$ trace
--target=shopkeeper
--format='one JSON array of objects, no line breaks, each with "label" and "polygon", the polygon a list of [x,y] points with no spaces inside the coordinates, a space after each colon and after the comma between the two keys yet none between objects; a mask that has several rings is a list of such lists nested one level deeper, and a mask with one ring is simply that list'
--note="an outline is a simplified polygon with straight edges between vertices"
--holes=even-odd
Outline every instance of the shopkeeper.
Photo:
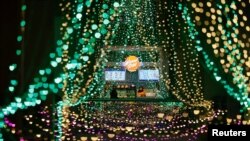
[{"label": "shopkeeper", "polygon": [[146,94],[143,87],[141,87],[143,86],[139,87],[139,89],[137,93],[138,97],[146,97]]}]

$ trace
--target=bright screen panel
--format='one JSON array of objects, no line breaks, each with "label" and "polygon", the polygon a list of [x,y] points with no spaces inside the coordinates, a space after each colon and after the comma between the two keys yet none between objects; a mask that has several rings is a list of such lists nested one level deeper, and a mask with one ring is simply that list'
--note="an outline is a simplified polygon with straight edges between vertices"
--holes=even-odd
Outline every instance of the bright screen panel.
[{"label": "bright screen panel", "polygon": [[110,71],[105,71],[105,80],[108,81],[125,81],[125,78],[126,72],[121,70],[108,70]]},{"label": "bright screen panel", "polygon": [[151,69],[149,70],[139,70],[139,80],[153,80],[158,81],[159,79],[159,70],[157,69],[153,69],[155,70]]}]

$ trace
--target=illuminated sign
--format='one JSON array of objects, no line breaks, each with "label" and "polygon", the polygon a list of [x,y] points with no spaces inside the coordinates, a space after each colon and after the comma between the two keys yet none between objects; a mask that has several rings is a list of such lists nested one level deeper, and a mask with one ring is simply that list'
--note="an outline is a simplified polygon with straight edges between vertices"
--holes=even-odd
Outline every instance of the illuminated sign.
[{"label": "illuminated sign", "polygon": [[138,58],[135,56],[128,56],[125,61],[124,64],[124,66],[128,71],[133,72],[137,71],[138,69],[141,65],[141,63],[140,63]]}]

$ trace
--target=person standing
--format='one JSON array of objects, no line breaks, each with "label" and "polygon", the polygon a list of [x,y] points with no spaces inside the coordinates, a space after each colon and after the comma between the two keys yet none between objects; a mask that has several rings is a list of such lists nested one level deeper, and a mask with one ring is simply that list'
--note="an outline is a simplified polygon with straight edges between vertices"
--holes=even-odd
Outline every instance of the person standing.
[{"label": "person standing", "polygon": [[141,87],[143,86],[139,87],[138,94],[139,97],[146,97],[146,94],[143,87]]},{"label": "person standing", "polygon": [[116,88],[117,87],[113,86],[111,91],[110,94],[110,98],[113,99],[117,99],[118,98],[118,94],[116,90]]}]

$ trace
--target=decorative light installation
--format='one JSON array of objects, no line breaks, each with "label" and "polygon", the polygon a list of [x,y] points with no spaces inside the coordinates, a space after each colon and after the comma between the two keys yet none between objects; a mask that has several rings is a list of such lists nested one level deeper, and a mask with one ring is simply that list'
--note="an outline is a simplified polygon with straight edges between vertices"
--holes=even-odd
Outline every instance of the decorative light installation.
[{"label": "decorative light installation", "polygon": [[[97,2],[87,0],[85,3],[83,1],[71,2],[66,3],[65,5],[61,4],[62,8],[61,7],[62,12],[70,12],[65,16],[66,21],[62,24],[64,35],[60,41],[60,46],[62,46],[62,61],[64,73],[66,77],[64,80],[64,86],[63,90],[64,94],[63,100],[58,106],[58,113],[59,122],[67,121],[67,115],[65,111],[66,110],[68,106],[75,106],[81,103],[81,101],[95,94],[103,89],[103,82],[100,83],[100,79],[103,74],[102,70],[104,65],[102,59],[94,61],[93,59],[94,55],[104,55],[102,49],[96,47],[103,43],[101,39],[110,34],[109,26],[109,21],[112,21],[115,15],[119,3],[114,1],[112,4],[108,4],[108,1],[104,1],[99,3]],[[58,125],[59,130],[59,134],[58,139],[61,139],[63,131],[62,126],[67,129],[68,123],[63,123]],[[90,95],[91,91],[93,91],[96,86],[99,89]],[[84,13],[85,21],[81,21],[81,18]],[[94,72],[91,74],[85,72],[87,72]],[[60,116],[61,111],[60,110],[64,111]],[[99,85],[95,86],[98,81]],[[82,28],[84,32],[80,32]],[[70,54],[74,54],[72,58]],[[77,46],[71,46],[77,44]],[[73,11],[69,10],[73,9]],[[76,43],[73,41],[77,41]],[[76,27],[78,28],[71,28]]]},{"label": "decorative light installation", "polygon": [[[246,49],[247,45],[247,34],[244,32],[249,29],[249,25],[246,24],[247,18],[242,9],[246,7],[246,3],[239,1],[230,1],[230,3],[227,3],[223,0],[220,2],[200,2],[197,4],[193,2],[188,2],[187,5],[179,4],[179,8],[183,11],[183,17],[186,21],[189,28],[189,32],[192,39],[196,41],[196,49],[203,54],[207,66],[209,70],[211,70],[216,80],[222,83],[230,96],[232,96],[237,100],[238,100],[243,107],[243,110],[248,110],[250,103],[250,99],[248,98],[249,88],[249,77],[248,73],[249,67],[248,68],[249,53]],[[201,45],[202,41],[207,43],[211,48],[206,48]],[[205,41],[203,39],[199,39],[197,35],[204,35]],[[194,15],[192,16],[189,14],[193,8],[194,10]],[[215,55],[210,55],[213,53]],[[203,23],[200,21],[204,21]]]},{"label": "decorative light installation", "polygon": [[[87,103],[83,103],[77,106],[69,108],[71,112],[67,122],[71,123],[67,129],[65,127],[64,137],[62,138],[77,139],[83,136],[97,136],[100,138],[107,139],[108,137],[104,135],[115,134],[115,138],[118,140],[125,140],[125,138],[130,137],[138,140],[140,136],[140,138],[147,139],[151,139],[155,138],[156,140],[163,139],[185,138],[189,138],[191,133],[194,135],[200,133],[199,129],[203,128],[202,129],[202,133],[205,132],[205,125],[207,121],[213,119],[213,112],[207,112],[203,110],[199,115],[192,114],[191,108],[183,107],[182,103],[170,103],[164,106],[160,103],[147,103],[139,102],[135,103],[123,102],[115,102],[117,103],[110,102],[104,103],[92,102]],[[184,117],[182,112],[186,112],[190,110],[190,117]],[[73,133],[77,132],[81,133],[81,136]],[[193,130],[197,128],[195,127],[199,128],[195,131]],[[160,117],[157,115],[161,115]],[[122,109],[124,110],[117,110]]]},{"label": "decorative light installation", "polygon": [[[144,16],[138,17],[138,13],[144,14],[149,11],[140,11],[140,8],[137,8],[136,14],[128,10],[128,9],[139,4],[141,2],[133,1],[124,1],[119,5],[121,6],[120,11],[118,17],[123,14],[126,16],[122,19],[118,19],[117,21],[126,20],[123,22],[131,22],[130,26],[126,27],[126,25],[117,24],[113,24],[119,28],[113,28],[114,30],[113,34],[110,41],[111,45],[124,45],[124,51],[126,51],[126,46],[133,45],[137,45],[139,49],[139,44],[146,45],[155,45],[159,44],[153,40],[155,36],[154,31],[151,37],[144,39],[140,39],[139,35],[144,35],[148,28],[139,28],[142,26],[147,26],[149,25],[140,24],[138,25],[136,24],[144,21],[139,19]],[[210,103],[204,100],[202,96],[201,85],[197,80],[200,80],[200,78],[197,79],[199,72],[195,73],[191,72],[195,77],[187,75],[187,80],[189,77],[190,82],[194,82],[194,86],[195,86],[194,90],[190,91],[189,87],[185,86],[188,81],[181,85],[174,86],[172,83],[174,89],[178,87],[183,90],[176,91],[177,98],[182,100],[187,104],[196,107],[203,107],[210,108]],[[103,83],[99,80],[103,74],[103,66],[105,66],[105,61],[100,59],[98,63],[103,63],[101,69],[95,73],[93,73],[94,78],[90,77],[90,78],[87,82],[87,86],[83,90],[81,98],[83,102],[85,100],[89,97],[99,93],[97,92],[103,88]],[[75,93],[71,90],[75,88],[73,87],[77,87],[80,85],[71,85],[72,83],[71,81],[69,86],[68,81],[66,86],[65,84],[65,95],[66,101],[60,104],[72,104],[72,106],[76,106],[80,104],[78,96],[71,97],[71,95],[77,95],[80,93]],[[66,134],[68,133],[67,129],[73,125],[68,124],[68,118],[73,116],[66,114],[61,120],[62,125],[60,132]],[[68,68],[65,69],[68,74],[73,70],[78,70],[77,65],[67,64]],[[179,74],[175,76],[175,79],[181,82],[183,81],[182,77],[183,77],[181,73],[177,74]],[[150,18],[146,18],[149,24],[153,24],[151,16]],[[177,3],[172,4],[174,10],[177,11]],[[94,25],[90,26],[92,30],[98,28]],[[171,16],[172,20],[176,19],[174,18],[175,12]],[[194,68],[197,62],[197,58],[192,61],[195,63]],[[69,138],[61,135],[60,134],[59,138]],[[149,30],[155,31],[153,25]],[[102,57],[106,53],[101,50],[101,51]],[[175,29],[172,29],[172,34],[175,34]],[[91,37],[88,33],[87,39],[91,39]],[[174,44],[170,47],[174,50],[175,47]],[[171,120],[173,118],[170,116],[168,116],[168,120]],[[80,76],[79,77],[81,81],[85,79]],[[146,2],[142,2],[141,4],[149,4]],[[174,60],[178,57],[174,54]],[[84,57],[87,60],[92,57]],[[175,67],[179,70],[181,70],[181,67]],[[146,5],[144,10],[148,10]],[[95,34],[94,37],[100,37]],[[175,65],[178,65],[178,59]],[[69,59],[65,59],[67,63]],[[99,82],[99,85],[95,83],[95,82]],[[182,95],[183,93],[185,97],[184,99]],[[66,113],[74,113],[72,111]],[[151,13],[153,8],[150,8]],[[73,80],[76,80],[75,75]],[[131,128],[126,128],[130,131]],[[175,43],[174,39],[171,41]],[[174,24],[172,21],[172,27]],[[168,44],[164,45],[168,47]],[[94,49],[98,51],[98,48]],[[93,54],[90,52],[90,56]],[[188,57],[187,60],[191,60]],[[90,67],[85,69],[91,69]],[[70,80],[71,79],[66,79],[67,81]],[[68,87],[72,87],[69,90]],[[65,108],[68,105],[64,105]],[[94,118],[93,116],[89,119]],[[68,54],[68,51],[65,52]],[[136,29],[137,33],[134,29]],[[184,62],[187,64],[188,62]],[[192,70],[196,70],[195,68]],[[181,94],[178,92],[182,92]],[[94,131],[90,131],[90,133]],[[120,34],[118,33],[123,32]],[[74,63],[78,64],[77,62]],[[79,89],[76,90],[79,91]]]},{"label": "decorative light installation", "polygon": [[[68,121],[70,124],[68,129],[64,131],[65,134],[63,138],[66,139],[76,140],[82,138],[87,140],[91,137],[97,137],[100,139],[107,140],[112,137],[118,140],[125,140],[127,137],[136,140],[142,139],[157,140],[161,139],[170,140],[178,139],[189,140],[196,140],[196,137],[207,132],[207,125],[212,124],[217,124],[246,125],[250,125],[250,120],[243,119],[241,115],[237,115],[233,117],[227,117],[227,111],[219,110],[209,113],[205,113],[202,109],[198,115],[193,113],[195,110],[184,106],[180,103],[170,103],[166,106],[163,106],[159,103],[134,103],[128,107],[126,103],[118,103],[118,107],[111,103],[88,102],[90,103],[83,103],[75,107],[71,107]],[[50,140],[49,134],[53,135],[53,133],[49,130],[52,122],[56,123],[56,119],[52,120],[49,116],[53,114],[48,111],[48,106],[42,107],[39,106],[39,117],[28,113],[24,117],[24,118],[28,124],[23,131],[15,127],[7,126],[6,131],[26,140],[31,136],[27,129],[37,129],[32,132],[34,135],[38,135],[45,140]],[[8,121],[8,125],[12,125],[16,124],[6,119],[5,122]],[[117,110],[117,108],[124,109],[122,110]],[[159,117],[158,115],[163,115],[163,117]],[[142,106],[145,108],[138,108]]]},{"label": "decorative light installation", "polygon": [[204,107],[211,108],[211,102],[204,100],[203,94],[202,81],[200,69],[200,65],[198,59],[198,55],[194,49],[192,42],[188,36],[187,32],[187,28],[181,24],[182,18],[177,14],[180,14],[178,10],[178,6],[179,2],[175,1],[176,2],[159,2],[157,20],[158,37],[161,42],[160,45],[163,46],[164,55],[169,59],[169,62],[164,64],[162,68],[166,70],[169,69],[169,74],[163,72],[163,76],[166,84],[174,95],[180,100],[185,103],[191,106],[197,107]]},{"label": "decorative light installation", "polygon": [[[223,84],[230,95],[234,96],[245,108],[249,107],[248,89],[249,77],[249,52],[244,48],[249,47],[249,39],[247,34],[242,34],[242,39],[239,34],[243,29],[249,31],[249,25],[246,26],[247,19],[243,10],[236,7],[246,7],[246,2],[232,1],[227,5],[224,0],[220,2],[201,2],[165,1],[111,0],[77,0],[73,1],[63,0],[60,4],[62,15],[64,15],[60,29],[62,37],[57,42],[55,52],[50,53],[50,66],[39,71],[37,76],[22,97],[16,97],[15,101],[0,110],[0,129],[8,126],[8,122],[4,122],[4,117],[14,113],[19,109],[23,109],[40,104],[49,94],[63,92],[62,100],[57,103],[57,140],[67,140],[86,139],[86,136],[77,137],[72,135],[74,129],[83,128],[77,132],[89,134],[92,140],[103,139],[105,134],[109,134],[108,138],[114,138],[118,140],[140,140],[147,139],[158,140],[177,139],[191,135],[194,140],[198,134],[206,132],[206,124],[219,117],[218,112],[211,111],[211,102],[205,100],[203,96],[202,80],[200,74],[200,65],[198,61],[198,53],[201,52],[209,69],[213,71],[215,78]],[[158,60],[153,51],[160,48],[164,54],[161,59],[163,63],[161,77],[161,88],[167,96],[167,90],[172,92],[177,98],[185,104],[173,108],[174,103],[160,103],[149,106],[138,103],[125,107],[120,103],[115,107],[111,104],[92,102],[86,102],[89,98],[99,94],[103,91],[105,83],[102,78],[104,74],[103,71],[107,64],[107,53],[106,48],[114,49],[122,45],[122,55],[129,51],[129,46],[134,46],[139,50],[143,45],[150,48],[149,56],[139,52],[137,53],[146,60]],[[48,82],[49,75],[56,70],[62,68],[52,82]],[[12,79],[9,90],[13,92],[18,82]],[[205,40],[206,44],[211,45],[210,50],[201,46]],[[226,75],[231,75],[232,83],[225,80]],[[10,65],[10,70],[15,70],[17,64]],[[17,41],[22,43],[23,37],[18,35]],[[25,28],[25,21],[21,20],[20,26]],[[205,20],[201,20],[200,14],[206,16]],[[156,61],[152,67],[159,67]],[[198,39],[198,35],[203,35],[203,39]],[[148,120],[144,122],[138,118],[144,118]],[[39,132],[36,137],[40,138],[42,136]],[[25,4],[21,9],[25,12]],[[243,15],[240,19],[235,15]],[[157,139],[151,135],[159,135]],[[127,110],[118,110],[119,107]],[[17,51],[17,56],[22,52]]]},{"label": "decorative light installation", "polygon": [[[152,46],[152,50],[157,47],[158,43],[156,40],[156,35],[154,27],[154,4],[151,2],[123,1],[120,3],[114,1],[110,6],[106,0],[101,5],[97,2],[88,0],[84,1],[64,2],[60,4],[62,12],[65,12],[65,20],[62,24],[61,30],[63,35],[62,39],[57,41],[57,45],[56,52],[50,54],[51,61],[50,63],[52,68],[55,68],[62,64],[64,73],[55,78],[53,83],[47,83],[47,75],[51,74],[52,70],[51,68],[42,69],[38,72],[40,76],[34,79],[34,84],[30,86],[25,101],[21,98],[16,98],[16,102],[14,102],[10,106],[3,108],[3,112],[6,116],[10,113],[14,114],[18,107],[22,109],[30,106],[34,106],[41,103],[41,100],[45,100],[50,91],[57,93],[59,89],[62,89],[64,94],[63,101],[58,103],[58,119],[59,137],[60,139],[63,131],[61,127],[68,116],[62,117],[64,115],[63,110],[69,106],[76,106],[89,97],[94,95],[103,89],[104,82],[99,83],[103,73],[103,69],[105,65],[105,52],[96,46],[108,45],[109,42],[96,42],[102,39],[108,40],[111,37],[111,44],[134,45],[141,45]],[[118,7],[122,7],[124,6],[128,6],[119,12],[119,14],[125,13],[125,21],[133,23],[126,29],[124,43],[117,42],[120,37],[116,36],[123,30],[119,30],[120,27],[118,23],[121,19],[114,18],[120,16],[116,14]],[[135,4],[137,10],[135,14],[126,10]],[[94,56],[101,56],[100,60],[90,61]],[[110,21],[114,21],[117,21],[114,23],[115,27],[111,29]],[[87,74],[90,71],[95,71],[92,75]],[[140,4],[143,4],[144,8],[140,9]],[[86,17],[84,22],[82,21],[82,17]],[[138,33],[135,32],[134,28],[137,28]],[[148,33],[153,33],[149,36],[146,36]],[[146,18],[149,14],[150,18]],[[79,32],[83,29],[83,33]],[[85,88],[81,87],[85,84]],[[192,105],[200,105],[196,103]],[[91,11],[94,15],[90,14]],[[76,45],[74,41],[77,41]],[[142,16],[137,16],[141,14]]]},{"label": "decorative light installation", "polygon": [[[6,106],[1,108],[0,111],[0,130],[5,127],[4,122],[4,116],[9,116],[7,115],[13,114],[19,109],[26,109],[27,107],[34,106],[39,104],[43,101],[41,100],[46,100],[47,95],[50,93],[58,93],[60,88],[61,90],[63,86],[62,81],[58,81],[65,77],[61,74],[58,75],[61,77],[55,78],[54,82],[51,83],[47,82],[48,78],[48,77],[52,72],[52,68],[47,68],[39,70],[38,76],[35,77],[33,83],[28,86],[28,90],[26,91],[22,97],[15,97],[13,102]],[[24,17],[21,18],[23,18],[20,23],[21,30],[21,34],[17,36],[17,41],[20,42],[21,46],[23,46],[23,39],[25,28],[26,23],[24,19]],[[9,90],[14,90],[18,83],[18,81],[16,80],[11,80],[11,83],[9,87]],[[25,6],[25,1],[23,0],[21,5],[22,15],[23,16],[25,15],[25,11],[27,8],[26,4]],[[17,63],[8,67],[13,71],[17,67]],[[17,55],[21,55],[21,51],[19,48],[16,52]],[[2,134],[0,132],[0,139],[2,138]]]},{"label": "decorative light installation", "polygon": [[[84,3],[83,1],[79,1],[75,3],[68,2],[64,4],[66,5],[61,4],[62,8],[61,7],[62,12],[68,12],[65,17],[66,21],[62,25],[62,30],[64,37],[59,41],[62,48],[62,60],[63,68],[66,77],[64,81],[64,86],[63,90],[64,94],[64,100],[68,101],[72,104],[76,103],[82,98],[84,99],[89,96],[85,94],[85,90],[91,90],[91,86],[88,84],[95,78],[99,79],[97,72],[92,75],[85,72],[97,71],[97,67],[102,67],[99,60],[96,63],[93,59],[94,55],[99,55],[103,56],[102,50],[96,47],[102,43],[101,39],[110,34],[110,30],[108,30],[109,22],[114,18],[116,10],[120,3],[115,2],[110,5],[105,1],[102,3],[91,1],[87,1]],[[81,19],[83,13],[85,18],[83,22]],[[73,54],[73,57],[72,57],[68,54]],[[86,84],[85,88],[81,87]],[[77,28],[70,28],[72,27],[79,27]],[[91,14],[88,12],[94,12]],[[69,11],[72,9],[74,11]],[[83,28],[83,32],[81,32]]]},{"label": "decorative light installation", "polygon": [[[22,55],[22,51],[21,51],[24,46],[23,38],[24,36],[26,23],[25,18],[25,14],[27,7],[25,4],[25,0],[21,0],[21,12],[20,29],[18,37],[17,35],[18,49],[16,51],[16,56],[21,58],[20,60],[22,60],[21,53]],[[9,92],[12,93],[16,92],[16,87],[17,87],[19,82],[18,81],[17,77],[15,78],[11,78],[10,83],[8,89]],[[17,70],[21,69],[19,65],[19,63],[13,63],[9,66],[9,70],[16,73],[16,75],[18,71]],[[4,116],[2,111],[0,109],[0,140],[2,140],[1,128],[3,128],[4,124]],[[21,78],[22,80],[22,77]]]},{"label": "decorative light installation", "polygon": [[[26,23],[25,19],[25,15],[27,7],[25,3],[25,0],[22,0],[21,3],[21,9],[20,20],[21,18],[19,25],[20,30],[16,40],[17,40],[18,44],[17,51],[16,49],[15,55],[19,58],[20,62],[14,63],[13,63],[9,66],[9,70],[13,72],[14,73],[18,74],[18,70],[20,70],[21,72],[22,73],[21,63],[22,63],[23,59],[21,55],[22,55],[22,51],[24,47],[24,40],[23,40],[25,32]],[[10,93],[12,93],[16,92],[16,87],[17,87],[19,82],[18,81],[17,77],[15,78],[11,78],[10,83],[8,89]],[[20,78],[22,79],[22,74],[21,74]]]}]

